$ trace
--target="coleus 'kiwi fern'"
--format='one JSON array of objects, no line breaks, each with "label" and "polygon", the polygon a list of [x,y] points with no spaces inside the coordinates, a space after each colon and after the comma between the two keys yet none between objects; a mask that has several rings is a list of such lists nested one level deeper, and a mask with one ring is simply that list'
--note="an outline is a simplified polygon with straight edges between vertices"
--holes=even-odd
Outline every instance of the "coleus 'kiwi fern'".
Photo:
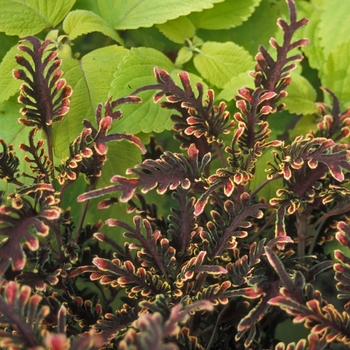
[{"label": "coleus 'kiwi fern'", "polygon": [[[334,234],[337,242],[350,249],[347,189],[349,162],[348,136],[349,110],[343,112],[335,94],[328,89],[323,90],[332,97],[332,105],[317,103],[321,118],[316,130],[289,143],[271,137],[269,118],[284,108],[283,99],[291,79],[291,73],[302,56],[293,52],[309,43],[306,39],[293,40],[294,33],[307,23],[307,19],[297,20],[294,0],[288,0],[289,23],[281,19],[277,22],[283,33],[282,45],[272,38],[270,44],[277,54],[275,59],[264,46],[259,47],[255,69],[251,74],[255,88],[242,87],[235,98],[237,110],[232,118],[224,102],[215,105],[214,90],[206,90],[201,82],[192,86],[189,73],[179,73],[179,85],[166,70],[154,67],[155,83],[139,87],[130,96],[107,100],[96,107],[95,122],[84,120],[82,132],[70,143],[68,156],[57,163],[52,151],[53,122],[60,122],[68,111],[72,89],[61,76],[60,61],[49,40],[42,42],[37,37],[27,37],[19,47],[24,56],[17,56],[17,62],[25,69],[16,69],[13,76],[24,81],[19,100],[24,105],[20,122],[30,129],[28,142],[20,145],[29,166],[22,175],[19,170],[21,163],[12,146],[1,140],[0,177],[15,186],[15,191],[2,200],[0,211],[0,234],[5,237],[0,244],[0,345],[6,348],[109,349],[227,349],[241,348],[260,349],[272,346],[276,349],[325,349],[335,342],[349,346],[349,257],[339,249],[334,252],[335,265],[319,248]],[[111,131],[121,118],[123,105],[142,102],[138,95],[146,91],[155,91],[154,100],[162,108],[173,110],[173,130],[180,147],[180,152],[162,151],[153,139],[146,151],[137,136]],[[127,176],[113,175],[110,186],[96,189],[108,157],[108,142],[125,140],[134,144],[144,153],[144,162],[127,171]],[[310,335],[296,343],[285,344],[275,339],[273,334],[281,320],[290,317],[297,323],[303,323]],[[315,277],[325,274],[334,265],[338,297],[345,300],[344,308],[327,300],[316,287]],[[77,197],[83,204],[79,221],[75,224],[74,209],[63,206],[68,187],[73,188],[83,174],[88,191]],[[83,224],[91,199],[109,195],[98,204],[98,209],[108,209],[111,216],[105,222],[109,234],[103,233],[103,223]],[[126,202],[130,213],[134,213],[132,223],[113,216],[114,204]],[[157,205],[150,202],[152,190],[170,206],[167,217],[158,214]],[[259,185],[253,181],[262,171],[258,165],[263,156],[271,154],[265,177]],[[276,193],[270,198],[259,197],[259,191],[270,186]],[[38,130],[43,130],[46,139],[40,139]],[[121,243],[120,230],[126,242]]]}]

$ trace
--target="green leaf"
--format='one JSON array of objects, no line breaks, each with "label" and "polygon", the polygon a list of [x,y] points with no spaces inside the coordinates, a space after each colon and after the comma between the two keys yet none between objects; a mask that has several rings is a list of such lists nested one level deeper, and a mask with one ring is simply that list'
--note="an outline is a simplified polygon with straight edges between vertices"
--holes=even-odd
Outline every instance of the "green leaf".
[{"label": "green leaf", "polygon": [[127,0],[98,0],[99,9],[102,17],[106,20],[116,29],[124,30],[127,29],[134,29],[142,27],[149,27],[155,24],[165,23],[166,21],[174,19],[180,16],[184,16],[194,11],[201,11],[212,7],[214,3],[222,2],[224,0],[198,0],[194,1],[182,0]]},{"label": "green leaf", "polygon": [[194,57],[194,63],[195,67],[204,78],[210,83],[220,88],[222,88],[231,80],[233,76],[238,76],[240,73],[245,72],[254,68],[254,61],[250,54],[243,48],[232,42],[221,43],[215,42],[206,42],[201,48],[201,53]]},{"label": "green leaf", "polygon": [[125,176],[126,170],[129,168],[133,168],[135,164],[139,164],[142,162],[141,153],[139,149],[134,145],[126,141],[120,141],[116,142],[108,142],[108,155],[107,160],[102,170],[102,174],[98,181],[97,187],[100,188],[111,185],[110,179],[111,179],[113,175],[121,175]]},{"label": "green leaf", "polygon": [[217,99],[220,100],[232,101],[234,98],[238,93],[238,89],[242,88],[243,87],[249,87],[254,89],[255,85],[254,84],[254,79],[250,76],[248,70],[247,72],[243,72],[231,78],[229,82],[225,84],[221,92],[218,94]]},{"label": "green leaf", "polygon": [[338,46],[335,51],[330,54],[327,60],[324,65],[324,69],[321,73],[321,83],[329,89],[336,95],[342,105],[348,105],[350,102],[350,67],[349,63],[350,59],[350,41]]},{"label": "green leaf", "polygon": [[310,39],[310,44],[302,48],[302,50],[305,54],[307,56],[309,65],[313,68],[319,70],[323,68],[324,60],[324,55],[319,31],[320,23],[320,8],[313,4],[309,4],[306,6],[307,2],[304,2],[297,8],[302,7],[304,14],[303,14],[309,21],[309,23],[301,29],[301,36]]},{"label": "green leaf", "polygon": [[301,117],[293,128],[289,133],[289,138],[292,142],[295,138],[301,135],[305,135],[311,131],[315,131],[316,133],[317,127],[317,123],[314,115],[305,115]]},{"label": "green leaf", "polygon": [[268,120],[269,124],[269,128],[271,131],[269,135],[269,140],[273,140],[276,139],[278,140],[285,139],[286,134],[290,131],[288,129],[290,128],[293,122],[293,115],[288,112],[289,111],[283,110],[276,113],[269,115]]},{"label": "green leaf", "polygon": [[69,13],[65,19],[63,23],[63,29],[69,36],[70,40],[73,40],[79,36],[85,34],[93,32],[100,32],[116,41],[120,43],[122,42],[122,40],[116,31],[102,18],[96,14],[90,11],[82,10],[76,10]]},{"label": "green leaf", "polygon": [[307,79],[302,76],[298,74],[293,74],[291,83],[286,90],[288,93],[287,97],[282,100],[286,104],[286,108],[289,112],[297,114],[308,114],[317,113],[317,108],[315,104],[316,97],[317,95],[315,90]]},{"label": "green leaf", "polygon": [[1,44],[0,49],[0,60],[2,60],[9,50],[14,46],[18,44],[18,38],[14,36],[7,36],[5,33],[1,32],[0,33],[0,40]]},{"label": "green leaf", "polygon": [[[31,174],[28,163],[23,160],[24,156],[24,152],[20,149],[19,150],[19,146],[22,142],[28,144],[28,136],[29,128],[18,122],[18,118],[21,116],[19,110],[21,106],[16,102],[6,101],[0,104],[0,121],[2,126],[0,129],[0,139],[3,139],[7,145],[12,144],[18,158],[20,162],[19,168],[19,174],[22,174],[24,172]],[[1,180],[0,183],[0,190],[4,190],[6,194],[8,194],[15,191],[16,186],[10,183],[7,183]],[[29,178],[21,178],[20,180],[26,184],[32,183],[34,181]],[[0,146],[0,152],[4,151]]]},{"label": "green leaf", "polygon": [[191,59],[193,56],[193,51],[188,47],[182,47],[179,51],[177,57],[175,61],[175,65],[178,67],[180,67],[184,64],[191,60]]},{"label": "green leaf", "polygon": [[167,38],[154,26],[149,28],[141,28],[134,30],[127,31],[125,36],[125,40],[130,48],[133,47],[150,47],[162,52],[176,52],[179,48],[179,44],[175,43]]},{"label": "green leaf", "polygon": [[[21,106],[17,103],[10,101],[6,101],[0,104],[0,116],[1,124],[7,126],[12,126],[10,127],[4,127],[0,128],[0,139],[3,139],[6,143],[10,144],[15,144],[18,146],[20,142],[27,141],[29,128],[18,122],[18,118],[21,116],[19,112]],[[24,128],[27,135],[20,140],[16,140],[17,135],[21,133]]]},{"label": "green leaf", "polygon": [[324,249],[324,253],[328,255],[328,254],[331,255],[332,259],[336,261],[334,254],[335,250],[340,250],[343,254],[349,258],[350,258],[350,249],[341,244],[340,242],[335,239],[334,239],[329,242],[326,242],[323,249]]},{"label": "green leaf", "polygon": [[77,0],[76,1],[74,8],[75,9],[82,9],[90,11],[100,15],[99,9],[97,1],[96,1]]},{"label": "green leaf", "polygon": [[[156,83],[153,70],[155,65],[170,72],[174,69],[174,65],[164,54],[154,49],[141,47],[139,48],[132,48],[127,56],[123,59],[115,73],[110,94],[113,98],[117,98],[128,95],[138,88],[142,86]],[[146,91],[139,94],[143,101],[143,104],[132,104],[123,106],[124,116],[118,123],[115,130],[135,134],[142,132],[146,133],[155,132],[161,132],[166,129],[170,129],[172,124],[170,118],[173,111],[161,108],[153,102],[153,96],[156,91]]]},{"label": "green leaf", "polygon": [[251,16],[255,9],[259,4],[262,0],[227,0],[222,3],[217,4],[211,9],[205,10],[199,13],[192,13],[189,17],[194,24],[196,28],[210,29],[211,30],[227,29],[239,26]]},{"label": "green leaf", "polygon": [[15,60],[15,55],[19,53],[17,46],[19,45],[16,45],[10,49],[5,56],[2,61],[0,65],[0,102],[7,100],[12,96],[19,92],[19,89],[22,83],[22,81],[15,79],[12,74],[13,69],[20,67]]},{"label": "green leaf", "polygon": [[[274,157],[271,151],[267,150],[262,156],[258,158],[255,169],[256,169],[256,173],[255,173],[254,177],[250,183],[251,190],[255,189],[264,182],[267,178],[267,174],[265,170],[268,167],[267,162],[273,163]],[[261,189],[256,195],[260,198],[265,198],[266,202],[269,202],[270,199],[276,197],[276,191],[281,188],[283,188],[283,179],[278,179],[272,181],[266,186]]]},{"label": "green leaf", "polygon": [[326,60],[330,54],[340,45],[345,43],[349,41],[350,31],[350,2],[341,0],[334,0],[330,1],[323,1],[320,16],[319,35],[323,49]]},{"label": "green leaf", "polygon": [[4,32],[8,35],[17,35],[21,37],[29,35],[34,35],[47,28],[52,28],[57,26],[63,19],[70,10],[74,4],[76,0],[57,0],[53,1],[31,0],[0,0],[0,31]]},{"label": "green leaf", "polygon": [[[216,41],[220,42],[231,41],[245,48],[253,57],[257,54],[259,45],[262,45],[269,49],[269,39],[276,36],[276,35],[280,30],[276,25],[276,21],[280,16],[280,12],[278,6],[271,6],[270,1],[264,0],[260,4],[255,10],[249,19],[239,26],[234,28],[218,30],[197,29],[196,35],[203,39],[205,41]],[[284,2],[282,6],[286,6]]]},{"label": "green leaf", "polygon": [[69,85],[73,87],[73,93],[71,97],[70,111],[60,123],[53,124],[54,131],[53,134],[55,154],[60,157],[67,155],[69,142],[75,139],[82,130],[82,120],[85,118],[94,122],[95,111],[97,106],[100,102],[104,103],[108,98],[108,92],[110,89],[110,84],[113,79],[113,73],[122,59],[128,52],[128,50],[117,45],[113,45],[95,50],[84,56],[81,60],[71,59],[63,60],[62,69],[64,73],[64,77]]},{"label": "green leaf", "polygon": [[304,348],[300,346],[294,347],[296,342],[303,338],[307,339],[307,338],[309,334],[309,329],[305,328],[303,324],[294,323],[292,319],[288,318],[287,319],[278,324],[275,331],[275,337],[286,344],[294,342],[294,344],[289,348],[300,349]]},{"label": "green leaf", "polygon": [[187,38],[188,39],[192,38],[195,34],[196,29],[192,22],[186,17],[180,17],[162,24],[157,25],[157,27],[165,36],[171,40],[176,43],[183,44]]}]

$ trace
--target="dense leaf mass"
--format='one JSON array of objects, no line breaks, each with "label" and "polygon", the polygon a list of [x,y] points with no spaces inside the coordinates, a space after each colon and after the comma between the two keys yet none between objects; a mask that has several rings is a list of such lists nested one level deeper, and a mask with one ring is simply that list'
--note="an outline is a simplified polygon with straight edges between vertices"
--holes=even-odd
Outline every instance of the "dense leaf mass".
[{"label": "dense leaf mass", "polygon": [[[198,350],[245,349],[303,350],[342,349],[350,347],[350,202],[349,95],[339,71],[347,73],[349,40],[348,21],[339,25],[339,35],[331,41],[326,25],[334,30],[350,8],[344,1],[335,0],[334,17],[329,2],[292,0],[284,2],[268,0],[135,1],[105,0],[79,2],[58,0],[53,4],[0,0],[0,37],[7,51],[0,66],[0,115],[4,118],[0,135],[0,307],[0,347],[6,349]],[[18,48],[7,35],[22,36]],[[297,17],[296,4],[303,18]],[[20,115],[18,126],[13,122]]]}]

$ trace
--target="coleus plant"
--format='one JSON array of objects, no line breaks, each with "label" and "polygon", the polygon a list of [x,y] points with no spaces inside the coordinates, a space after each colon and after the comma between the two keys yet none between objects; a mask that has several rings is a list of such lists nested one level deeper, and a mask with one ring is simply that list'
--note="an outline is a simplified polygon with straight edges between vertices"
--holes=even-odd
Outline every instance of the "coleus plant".
[{"label": "coleus plant", "polygon": [[[192,84],[188,73],[180,72],[178,84],[165,69],[154,67],[155,83],[138,87],[128,96],[111,98],[96,107],[94,122],[84,119],[82,131],[70,143],[68,153],[60,159],[53,152],[55,125],[63,122],[74,94],[62,75],[60,60],[52,40],[29,36],[21,41],[16,59],[21,68],[14,69],[13,76],[22,82],[19,99],[23,107],[19,121],[28,131],[28,141],[21,143],[24,159],[18,158],[12,145],[1,139],[0,175],[2,179],[14,185],[15,190],[2,196],[0,211],[0,233],[3,238],[0,247],[0,346],[10,349],[269,349],[325,349],[350,346],[349,318],[350,262],[346,249],[350,247],[348,171],[349,167],[349,110],[343,110],[334,91],[324,88],[330,102],[316,103],[320,118],[317,128],[288,142],[272,136],[271,118],[283,110],[286,91],[291,82],[291,72],[303,56],[296,50],[308,44],[308,39],[293,39],[295,33],[308,22],[304,19],[298,20],[294,0],[287,0],[289,20],[277,20],[283,36],[280,44],[273,38],[270,43],[275,55],[260,45],[254,70],[251,74],[253,84],[239,88],[233,117],[224,102],[215,104],[215,92],[199,82]],[[113,125],[122,122],[122,109],[127,111],[127,103],[140,107],[141,97],[151,90],[155,106],[171,111],[174,135],[179,147],[177,152],[162,150],[155,136],[145,149],[138,137],[131,134],[114,132]],[[110,153],[111,141],[122,140],[135,144],[143,154],[143,161],[128,170],[126,177],[116,173],[111,179],[112,185],[97,187]],[[279,339],[277,329],[288,318],[305,327],[305,338],[288,344]],[[76,198],[66,206],[71,188],[81,188],[79,181],[84,177],[87,183],[77,200],[84,203],[77,220],[75,213]],[[108,211],[108,220],[89,224],[85,220],[88,210],[95,210],[95,197],[100,211]],[[334,274],[337,298],[322,296],[330,272]],[[324,248],[332,238],[345,248],[335,250],[332,261]],[[125,203],[133,219],[131,223],[114,214]],[[268,188],[273,195],[269,198],[260,194]],[[22,174],[19,169],[23,162],[28,165]],[[165,215],[158,212],[167,205]]]}]

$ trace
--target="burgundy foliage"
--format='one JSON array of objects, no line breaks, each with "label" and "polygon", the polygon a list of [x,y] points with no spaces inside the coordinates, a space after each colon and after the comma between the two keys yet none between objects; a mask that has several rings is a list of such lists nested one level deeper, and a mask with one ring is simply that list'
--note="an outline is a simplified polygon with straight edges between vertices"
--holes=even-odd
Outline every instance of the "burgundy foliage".
[{"label": "burgundy foliage", "polygon": [[[14,186],[16,190],[5,198],[2,193],[0,211],[0,346],[9,349],[113,349],[195,350],[236,349],[314,350],[344,348],[350,346],[350,260],[346,249],[350,249],[349,166],[350,155],[348,143],[350,110],[341,111],[336,95],[325,89],[332,98],[332,107],[318,102],[321,120],[317,131],[296,138],[291,143],[271,138],[268,117],[284,109],[283,98],[291,81],[291,72],[303,56],[290,52],[307,44],[307,39],[293,41],[294,33],[307,23],[307,19],[297,20],[294,0],[288,0],[289,23],[279,19],[278,24],[283,32],[282,45],[271,39],[270,43],[277,53],[275,60],[265,47],[260,46],[252,76],[256,88],[242,87],[235,98],[237,110],[232,117],[225,103],[215,104],[214,91],[198,83],[193,87],[186,72],[179,73],[180,85],[175,83],[167,71],[154,67],[155,84],[140,87],[129,96],[97,105],[94,123],[84,119],[81,133],[70,144],[68,157],[55,167],[52,151],[52,123],[60,121],[68,111],[71,89],[63,78],[57,53],[48,49],[49,41],[42,42],[36,37],[26,37],[18,48],[24,54],[15,58],[24,69],[14,70],[15,78],[23,80],[19,100],[23,105],[21,123],[29,127],[27,144],[20,144],[28,166],[26,174],[19,174],[20,161],[12,146],[1,140],[0,177]],[[123,104],[141,102],[137,94],[146,90],[155,90],[154,103],[160,103],[160,107],[174,110],[173,130],[180,147],[178,152],[162,151],[153,138],[147,151],[135,135],[111,132],[112,124],[121,118]],[[144,154],[142,163],[128,170],[126,176],[113,175],[110,187],[96,188],[108,155],[108,142],[125,140],[136,144]],[[278,325],[288,319],[304,326],[308,335],[296,343],[285,344],[275,336]],[[88,191],[77,196],[83,207],[78,223],[73,217],[75,201],[66,207],[63,200],[69,186],[75,184],[82,175],[86,178]],[[111,218],[91,224],[83,223],[86,212],[93,198],[99,198],[98,210],[108,209]],[[268,152],[275,160],[268,163],[264,180],[254,186],[253,181],[259,172],[257,161]],[[132,222],[116,216],[113,211],[115,203],[127,203]],[[317,279],[325,280],[334,273],[334,296],[325,295]],[[334,238],[343,248],[335,251],[333,260],[323,251],[322,245]],[[259,196],[259,191],[269,186],[273,189],[277,180],[281,184],[270,199]],[[36,135],[40,128],[46,133],[47,144]]]}]

